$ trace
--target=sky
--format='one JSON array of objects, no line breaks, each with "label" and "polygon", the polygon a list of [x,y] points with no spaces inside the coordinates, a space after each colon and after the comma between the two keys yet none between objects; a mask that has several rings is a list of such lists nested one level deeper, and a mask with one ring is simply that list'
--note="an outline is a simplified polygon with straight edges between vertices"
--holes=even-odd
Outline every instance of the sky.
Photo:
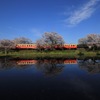
[{"label": "sky", "polygon": [[100,34],[100,0],[0,0],[0,40],[5,39],[9,39],[13,40],[13,39],[21,37],[25,37],[30,39],[34,42],[39,39],[40,39],[44,32],[55,32],[62,36],[64,39],[65,43],[77,43],[78,41],[78,39],[86,37],[89,34]]}]

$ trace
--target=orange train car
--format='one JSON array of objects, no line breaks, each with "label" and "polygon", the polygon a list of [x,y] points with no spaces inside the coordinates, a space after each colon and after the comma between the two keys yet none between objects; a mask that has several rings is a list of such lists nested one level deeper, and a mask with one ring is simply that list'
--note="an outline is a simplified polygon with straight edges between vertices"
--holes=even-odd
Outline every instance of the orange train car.
[{"label": "orange train car", "polygon": [[37,49],[37,48],[36,44],[17,44],[15,48],[18,49]]},{"label": "orange train car", "polygon": [[77,49],[77,45],[75,44],[64,44],[63,48],[66,49]]}]

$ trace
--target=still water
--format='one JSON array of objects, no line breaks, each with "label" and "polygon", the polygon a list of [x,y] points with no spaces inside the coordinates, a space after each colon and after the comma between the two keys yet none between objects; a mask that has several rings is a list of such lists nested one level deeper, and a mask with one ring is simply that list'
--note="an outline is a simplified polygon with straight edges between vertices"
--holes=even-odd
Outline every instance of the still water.
[{"label": "still water", "polygon": [[31,100],[49,100],[47,99],[54,100],[100,100],[100,59],[89,58],[81,59],[40,59],[36,60],[32,59],[13,59],[4,58],[0,59],[0,100],[6,99],[9,100],[11,99],[16,100],[20,100],[24,99]]}]

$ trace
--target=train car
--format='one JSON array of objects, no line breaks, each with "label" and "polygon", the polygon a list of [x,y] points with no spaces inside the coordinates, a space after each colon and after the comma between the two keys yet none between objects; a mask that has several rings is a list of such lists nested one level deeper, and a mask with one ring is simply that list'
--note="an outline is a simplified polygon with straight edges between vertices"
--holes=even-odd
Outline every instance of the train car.
[{"label": "train car", "polygon": [[36,44],[17,44],[15,48],[18,49],[37,49],[37,48]]},{"label": "train car", "polygon": [[[15,48],[18,49],[34,49],[34,50],[38,49],[37,45],[35,44],[17,44]],[[55,46],[55,49],[77,49],[77,45],[75,44],[65,44],[62,46]],[[49,49],[51,47],[47,46],[49,47],[45,46],[43,47],[44,49],[47,48]]]},{"label": "train car", "polygon": [[77,49],[77,45],[75,44],[64,44],[63,48],[66,49]]}]

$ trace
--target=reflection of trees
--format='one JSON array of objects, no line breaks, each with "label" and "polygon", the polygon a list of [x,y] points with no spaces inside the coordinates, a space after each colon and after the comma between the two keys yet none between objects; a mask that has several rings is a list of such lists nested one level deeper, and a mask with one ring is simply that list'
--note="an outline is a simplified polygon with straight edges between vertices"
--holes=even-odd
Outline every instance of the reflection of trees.
[{"label": "reflection of trees", "polygon": [[5,70],[14,68],[14,67],[18,69],[25,69],[29,67],[29,65],[18,65],[17,62],[19,60],[15,60],[6,58],[2,58],[1,60],[0,58],[0,70]]},{"label": "reflection of trees", "polygon": [[16,66],[16,62],[11,60],[7,58],[3,58],[1,59],[0,60],[0,70],[5,69],[3,70],[7,69],[10,69]]},{"label": "reflection of trees", "polygon": [[90,73],[100,73],[100,60],[97,60],[93,58],[89,59],[79,60],[78,64],[79,62],[79,67],[82,69],[84,69],[88,71]]},{"label": "reflection of trees", "polygon": [[31,61],[36,61],[32,63],[35,63],[33,64],[29,64],[29,62],[27,62],[31,60],[26,60],[25,59],[26,63],[25,61],[22,65],[18,65],[18,61],[19,62],[21,61],[16,59],[14,60],[6,58],[2,58],[1,60],[0,58],[0,70],[6,70],[14,68],[14,67],[19,69],[23,69],[30,68],[28,67],[35,65],[33,66],[40,70],[44,72],[42,73],[45,73],[47,75],[53,75],[59,73],[63,70],[64,64],[64,60],[57,60],[55,59],[49,60],[43,59],[45,60],[33,60]]},{"label": "reflection of trees", "polygon": [[[7,69],[5,70],[10,69],[14,67],[15,67],[19,69],[25,69],[31,67],[29,66],[33,66],[35,67],[47,75],[54,75],[60,73],[63,69],[65,60],[66,61],[68,62],[72,60],[67,59],[69,60],[67,61],[68,60],[62,59],[54,59],[46,60],[48,59],[36,60],[25,60],[24,64],[23,62],[22,65],[18,65],[18,61],[19,62],[23,60],[14,60],[7,58],[3,58],[1,59],[0,60],[0,70]],[[82,69],[84,69],[91,73],[100,73],[100,60],[93,58],[88,58],[90,59],[86,58],[88,59],[84,58],[86,59],[78,60],[79,67]]]},{"label": "reflection of trees", "polygon": [[46,75],[54,75],[59,73],[63,70],[64,64],[63,65],[63,60],[54,60],[56,59],[49,60],[43,59],[45,60],[38,60],[38,62],[36,64],[36,68],[43,71]]}]

